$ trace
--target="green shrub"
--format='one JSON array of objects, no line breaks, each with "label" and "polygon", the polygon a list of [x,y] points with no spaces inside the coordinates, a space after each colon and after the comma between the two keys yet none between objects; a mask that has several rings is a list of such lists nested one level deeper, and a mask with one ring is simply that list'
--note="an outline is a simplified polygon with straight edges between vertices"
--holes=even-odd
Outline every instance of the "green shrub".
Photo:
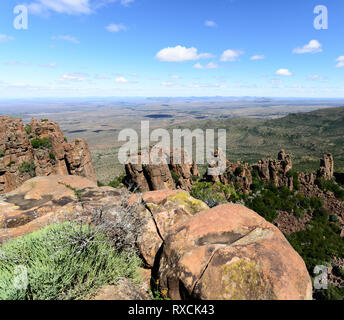
[{"label": "green shrub", "polygon": [[125,177],[125,175],[122,175],[109,182],[108,186],[115,188],[119,188],[121,185]]},{"label": "green shrub", "polygon": [[42,138],[35,138],[31,140],[31,145],[36,149],[48,149],[52,147],[51,141],[46,137]]},{"label": "green shrub", "polygon": [[343,300],[344,298],[344,288],[340,288],[333,286],[335,285],[330,284],[327,290],[316,290],[313,296],[316,300],[324,301],[333,300],[331,301],[338,300],[336,301]]},{"label": "green shrub", "polygon": [[306,230],[300,231],[292,234],[288,236],[288,240],[294,248],[301,256],[304,260],[310,273],[312,273],[315,266],[323,264],[324,262],[328,262],[332,260],[334,256],[339,257],[343,257],[344,253],[344,239],[340,237],[340,228],[335,224],[328,221],[328,215],[327,218],[323,208],[316,211],[313,219],[309,223]]},{"label": "green shrub", "polygon": [[48,119],[41,119],[41,122],[48,122],[50,120]]},{"label": "green shrub", "polygon": [[232,198],[237,199],[239,198],[237,194],[234,189],[230,186],[226,186],[220,183],[202,182],[197,182],[192,188],[191,192],[191,196],[204,202],[211,208],[216,206],[220,204],[227,203],[227,199]]},{"label": "green shrub", "polygon": [[179,182],[181,177],[179,176],[181,175],[179,175],[173,171],[169,171],[171,172],[171,175],[173,179],[175,184],[178,185]]},{"label": "green shrub", "polygon": [[53,154],[55,153],[50,152],[49,155],[50,160],[51,160],[55,161],[56,159],[55,155]]},{"label": "green shrub", "polygon": [[5,150],[0,150],[0,158],[4,157],[5,155]]},{"label": "green shrub", "polygon": [[330,215],[329,217],[329,221],[332,222],[336,223],[337,221],[338,223],[339,219],[337,215]]},{"label": "green shrub", "polygon": [[21,174],[28,173],[31,177],[35,177],[36,176],[35,169],[35,165],[33,161],[31,162],[24,162],[20,165],[18,169]]},{"label": "green shrub", "polygon": [[32,126],[29,124],[25,125],[25,128],[24,128],[27,134],[30,135],[32,132]]},{"label": "green shrub", "polygon": [[9,167],[10,167],[16,163],[14,161],[10,161],[7,165]]},{"label": "green shrub", "polygon": [[[93,227],[71,223],[65,223],[49,226],[39,231],[18,239],[12,240],[4,244],[0,252],[0,300],[59,300],[80,299],[90,295],[101,286],[108,284],[116,284],[119,278],[125,277],[130,278],[135,282],[140,281],[136,269],[141,265],[138,257],[123,252],[121,253],[115,251],[107,237],[100,233],[95,233]],[[27,268],[28,285],[26,289],[17,289],[13,286],[13,282],[17,275],[16,267],[20,266]]]},{"label": "green shrub", "polygon": [[320,178],[316,180],[316,184],[318,185],[321,190],[325,191],[329,191],[333,192],[337,199],[338,198],[340,200],[344,200],[344,189],[342,188],[336,183],[332,180],[326,180],[322,178]]}]

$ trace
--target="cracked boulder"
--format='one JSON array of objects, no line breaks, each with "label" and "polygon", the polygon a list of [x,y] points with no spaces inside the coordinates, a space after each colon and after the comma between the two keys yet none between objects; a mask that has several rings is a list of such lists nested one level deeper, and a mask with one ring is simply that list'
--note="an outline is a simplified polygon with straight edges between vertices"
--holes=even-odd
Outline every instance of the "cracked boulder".
[{"label": "cracked boulder", "polygon": [[277,228],[264,220],[261,216],[241,205],[227,204],[201,212],[181,225],[175,226],[165,239],[159,268],[160,290],[173,300],[186,299],[217,300],[303,300],[312,299],[312,283],[304,262]]},{"label": "cracked boulder", "polygon": [[137,239],[137,246],[144,261],[146,267],[153,268],[158,252],[162,244],[169,232],[172,228],[185,222],[199,212],[209,209],[209,207],[204,203],[191,197],[189,193],[176,190],[163,190],[159,191],[156,191],[144,193],[142,197],[144,202],[145,210],[140,211],[139,213],[146,222],[143,226],[141,231]]}]

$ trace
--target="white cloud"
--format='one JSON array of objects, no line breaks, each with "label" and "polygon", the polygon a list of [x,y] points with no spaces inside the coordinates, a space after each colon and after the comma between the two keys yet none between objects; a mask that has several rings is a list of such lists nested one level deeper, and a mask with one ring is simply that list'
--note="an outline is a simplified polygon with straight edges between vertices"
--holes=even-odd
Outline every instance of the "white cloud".
[{"label": "white cloud", "polygon": [[63,81],[85,81],[88,77],[89,75],[85,73],[74,73],[70,74],[65,74],[58,80]]},{"label": "white cloud", "polygon": [[326,81],[327,78],[323,76],[319,75],[311,75],[310,74],[309,79],[314,80],[319,80]]},{"label": "white cloud", "polygon": [[2,43],[15,40],[15,38],[4,34],[0,34],[0,43]]},{"label": "white cloud", "polygon": [[161,85],[165,87],[175,87],[177,84],[173,82],[167,81],[166,82],[162,82]]},{"label": "white cloud", "polygon": [[196,60],[204,58],[210,58],[214,56],[208,53],[204,53],[198,54],[198,50],[194,47],[188,48],[178,45],[179,46],[165,48],[161,50],[157,53],[156,58],[160,60],[160,61],[169,62],[180,62]]},{"label": "white cloud", "polygon": [[50,11],[59,13],[63,13],[71,15],[88,14],[92,13],[91,5],[89,0],[37,0],[28,5],[29,11],[33,14],[45,14]]},{"label": "white cloud", "polygon": [[62,35],[58,36],[53,36],[52,39],[55,40],[62,40],[70,42],[76,44],[80,44],[80,41],[74,37],[73,37],[69,35]]},{"label": "white cloud", "polygon": [[217,26],[216,22],[215,22],[211,20],[206,20],[204,24],[206,25],[204,26],[211,27],[217,27]]},{"label": "white cloud", "polygon": [[212,62],[208,63],[207,65],[203,65],[199,63],[196,63],[193,67],[196,69],[217,69],[219,67],[216,63]]},{"label": "white cloud", "polygon": [[56,63],[51,63],[47,64],[39,64],[40,67],[55,68],[56,67]]},{"label": "white cloud", "polygon": [[135,0],[36,0],[28,4],[29,12],[33,14],[42,15],[49,15],[50,12],[54,12],[63,14],[76,15],[87,15],[93,13],[98,9],[112,3],[119,2],[122,6],[127,6]]},{"label": "white cloud", "polygon": [[261,60],[265,59],[265,56],[263,55],[255,55],[251,57],[250,60]]},{"label": "white cloud", "polygon": [[239,59],[240,55],[244,54],[244,52],[240,50],[233,50],[229,49],[225,51],[224,51],[221,57],[221,61],[224,62],[225,62],[232,61],[230,62],[237,61]]},{"label": "white cloud", "polygon": [[127,27],[125,25],[121,24],[111,24],[107,26],[106,29],[107,30],[110,32],[118,32],[127,30]]},{"label": "white cloud", "polygon": [[344,56],[341,56],[337,58],[336,61],[338,62],[336,66],[338,68],[340,68],[344,67]]},{"label": "white cloud", "polygon": [[121,4],[124,6],[128,6],[130,3],[134,2],[134,0],[121,0]]},{"label": "white cloud", "polygon": [[174,79],[180,79],[182,78],[178,75],[172,75],[171,78]]},{"label": "white cloud", "polygon": [[292,76],[292,73],[287,69],[282,69],[284,68],[280,69],[276,71],[276,75],[281,76]]},{"label": "white cloud", "polygon": [[322,46],[319,41],[315,40],[311,40],[310,42],[302,47],[296,48],[293,51],[293,53],[299,54],[310,53],[317,53],[322,52]]},{"label": "white cloud", "polygon": [[115,79],[115,82],[121,84],[128,83],[129,82],[126,78],[122,77],[119,77]]},{"label": "white cloud", "polygon": [[29,62],[24,62],[14,61],[10,61],[6,63],[6,65],[11,66],[29,66],[32,64]]}]

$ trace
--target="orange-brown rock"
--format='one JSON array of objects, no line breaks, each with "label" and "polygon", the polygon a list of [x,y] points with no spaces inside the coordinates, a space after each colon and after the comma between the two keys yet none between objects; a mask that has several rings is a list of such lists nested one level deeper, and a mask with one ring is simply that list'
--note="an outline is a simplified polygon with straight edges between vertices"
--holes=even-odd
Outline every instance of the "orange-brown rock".
[{"label": "orange-brown rock", "polygon": [[320,158],[320,169],[318,170],[318,174],[317,174],[319,178],[323,178],[327,180],[329,180],[333,179],[334,175],[334,162],[332,154],[325,154],[321,160]]},{"label": "orange-brown rock", "polygon": [[[10,117],[0,117],[0,193],[8,192],[18,187],[25,181],[35,176],[66,175],[76,175],[85,177],[93,181],[96,181],[94,168],[91,159],[89,147],[86,141],[82,139],[76,139],[69,143],[66,140],[58,124],[52,121],[32,119],[31,123],[25,126],[20,119],[14,119]],[[46,139],[46,145],[38,147],[32,145],[32,139]]]},{"label": "orange-brown rock", "polygon": [[287,174],[292,168],[292,161],[290,156],[286,154],[284,150],[281,150],[278,155],[278,159],[261,159],[258,163],[253,165],[252,169],[257,171],[259,179],[260,179],[266,183],[273,183],[276,187],[280,187],[285,186],[292,190],[293,188],[293,177],[289,177]]},{"label": "orange-brown rock", "polygon": [[175,226],[165,240],[159,271],[161,290],[166,293],[171,299],[238,300],[303,300],[312,298],[312,283],[304,262],[277,228],[252,211],[240,205],[227,204],[199,213],[181,225]]},{"label": "orange-brown rock", "polygon": [[176,159],[173,154],[173,150],[169,152],[161,152],[159,158],[165,158],[162,164],[154,164],[151,158],[150,164],[145,164],[141,162],[142,155],[140,151],[137,157],[133,156],[131,162],[125,165],[126,176],[125,181],[126,186],[131,190],[138,190],[142,192],[153,191],[167,189],[181,189],[186,191],[190,191],[194,182],[193,177],[198,177],[199,175],[197,164],[189,158],[188,154],[185,154],[183,148],[180,152],[180,159]]},{"label": "orange-brown rock", "polygon": [[159,191],[156,191],[144,193],[142,196],[146,210],[143,210],[139,213],[142,219],[146,221],[137,239],[137,246],[144,261],[146,267],[153,268],[157,254],[165,238],[173,226],[181,224],[189,219],[199,212],[208,209],[207,205],[201,201],[193,198],[186,192],[180,191],[163,190]]}]

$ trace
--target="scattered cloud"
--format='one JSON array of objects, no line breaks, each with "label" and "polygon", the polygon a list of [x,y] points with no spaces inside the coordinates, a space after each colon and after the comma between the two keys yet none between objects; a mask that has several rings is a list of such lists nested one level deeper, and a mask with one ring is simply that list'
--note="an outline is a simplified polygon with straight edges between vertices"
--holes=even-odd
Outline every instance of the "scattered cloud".
[{"label": "scattered cloud", "polygon": [[319,75],[310,75],[309,78],[310,80],[314,80],[327,81],[327,77]]},{"label": "scattered cloud", "polygon": [[168,47],[161,50],[157,53],[156,58],[161,61],[168,62],[180,62],[198,60],[204,58],[204,59],[213,57],[213,55],[208,53],[201,53],[199,54],[197,49],[193,47],[189,48],[187,48],[179,45],[175,47]]},{"label": "scattered cloud", "polygon": [[293,51],[293,53],[297,54],[312,53],[317,53],[322,52],[322,46],[319,41],[315,40],[311,40],[310,42],[302,47],[296,48]]},{"label": "scattered cloud", "polygon": [[204,24],[206,27],[217,27],[217,26],[216,22],[215,22],[211,20],[206,20]]},{"label": "scattered cloud", "polygon": [[129,80],[128,80],[124,77],[119,77],[115,79],[115,82],[120,84],[124,84],[129,82]]},{"label": "scattered cloud", "polygon": [[112,3],[119,2],[122,6],[127,6],[135,0],[35,0],[27,5],[30,13],[33,14],[46,16],[53,12],[61,14],[76,15],[88,15],[95,12],[96,10],[105,6]]},{"label": "scattered cloud", "polygon": [[120,1],[123,6],[128,6],[129,4],[134,2],[134,0],[122,0]]},{"label": "scattered cloud", "polygon": [[177,86],[177,84],[173,82],[167,81],[166,82],[162,82],[161,85],[165,87],[173,87]]},{"label": "scattered cloud", "polygon": [[211,62],[206,65],[202,65],[201,63],[196,63],[194,66],[195,69],[215,69],[219,68],[218,64],[214,63],[215,62]]},{"label": "scattered cloud", "polygon": [[77,81],[82,82],[80,81],[84,81],[90,76],[86,73],[74,73],[70,74],[65,74],[58,80],[63,81]]},{"label": "scattered cloud", "polygon": [[292,73],[287,69],[282,69],[284,68],[280,69],[276,71],[276,75],[281,76],[292,76]]},{"label": "scattered cloud", "polygon": [[52,63],[48,64],[39,64],[39,67],[54,68],[56,67],[56,63]]},{"label": "scattered cloud", "polygon": [[91,4],[89,0],[37,0],[29,4],[28,6],[30,13],[35,14],[46,14],[52,11],[58,13],[62,13],[71,15],[75,15],[88,14],[92,13]]},{"label": "scattered cloud", "polygon": [[127,27],[125,25],[121,24],[109,24],[106,28],[107,31],[116,33],[118,32],[127,30]]},{"label": "scattered cloud", "polygon": [[181,79],[181,76],[177,75],[172,75],[171,78],[174,79]]},{"label": "scattered cloud", "polygon": [[15,39],[14,37],[3,34],[0,34],[0,43],[2,43],[15,40]]},{"label": "scattered cloud", "polygon": [[338,68],[340,68],[344,67],[344,56],[341,56],[337,58],[336,61],[338,62],[336,66]]},{"label": "scattered cloud", "polygon": [[221,57],[221,61],[224,62],[228,62],[228,61],[232,62],[237,61],[242,54],[244,54],[244,51],[238,50],[233,50],[229,49],[225,51],[224,51]]},{"label": "scattered cloud", "polygon": [[262,60],[266,58],[264,55],[255,55],[251,57],[250,60],[254,60],[252,61],[258,60]]},{"label": "scattered cloud", "polygon": [[59,36],[54,36],[53,35],[52,40],[62,40],[70,42],[74,44],[80,44],[80,41],[74,37],[69,35],[61,35]]},{"label": "scattered cloud", "polygon": [[12,66],[29,66],[32,64],[28,62],[11,61],[5,63],[7,64],[5,65]]}]

